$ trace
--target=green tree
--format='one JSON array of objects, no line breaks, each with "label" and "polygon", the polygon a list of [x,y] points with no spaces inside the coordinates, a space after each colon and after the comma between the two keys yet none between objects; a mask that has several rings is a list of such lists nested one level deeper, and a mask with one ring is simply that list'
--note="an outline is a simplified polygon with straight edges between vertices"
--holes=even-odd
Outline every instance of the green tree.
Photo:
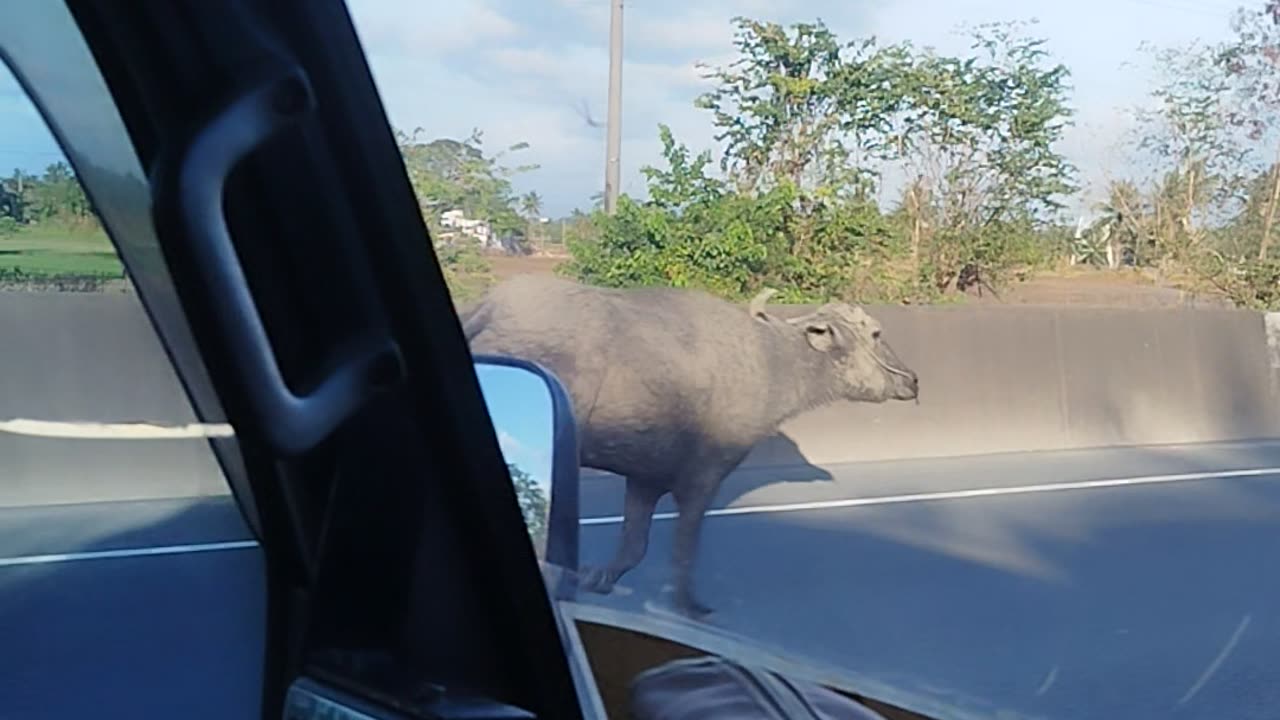
[{"label": "green tree", "polygon": [[727,296],[738,297],[753,286],[753,278],[764,269],[761,264],[768,254],[763,238],[778,225],[778,218],[767,219],[759,211],[763,204],[727,191],[722,182],[708,177],[706,170],[711,161],[709,152],[693,158],[687,147],[676,142],[668,127],[659,127],[666,167],[643,167],[651,198],[648,203],[639,203],[625,195],[620,197],[616,213],[611,216],[597,210],[594,216],[600,233],[594,238],[569,240],[572,257],[560,270],[581,280],[614,287],[661,285],[708,288]]},{"label": "green tree", "polygon": [[1231,22],[1234,37],[1216,48],[1216,66],[1224,75],[1228,95],[1224,103],[1228,125],[1243,134],[1245,154],[1266,169],[1245,181],[1245,214],[1255,218],[1250,236],[1257,238],[1257,260],[1265,260],[1271,252],[1280,196],[1280,140],[1277,136],[1280,125],[1280,23],[1277,19],[1277,3],[1269,2],[1256,8],[1239,8]]},{"label": "green tree", "polygon": [[697,99],[696,105],[712,112],[718,140],[726,145],[721,165],[741,192],[761,192],[785,183],[805,192],[824,193],[853,192],[867,197],[875,174],[865,161],[883,156],[888,149],[885,122],[901,105],[901,83],[908,58],[905,46],[878,47],[874,39],[842,44],[822,22],[793,24],[790,31],[778,24],[737,17],[733,21],[739,59],[726,67],[711,69],[706,74],[717,86]]},{"label": "green tree", "polygon": [[1151,92],[1152,105],[1137,110],[1138,150],[1149,153],[1153,177],[1148,181],[1156,213],[1161,216],[1159,240],[1162,254],[1180,262],[1191,262],[1201,249],[1214,213],[1238,193],[1243,149],[1232,129],[1228,99],[1229,86],[1217,63],[1218,49],[1193,42],[1184,46],[1164,48],[1145,46],[1152,55],[1159,74],[1156,87]]},{"label": "green tree", "polygon": [[514,464],[508,463],[508,469],[530,537],[540,556],[547,542],[549,511],[549,499],[539,484],[530,474]]},{"label": "green tree", "polygon": [[536,169],[533,165],[508,167],[502,162],[506,155],[526,149],[527,144],[519,143],[490,158],[483,153],[480,131],[474,131],[467,140],[437,139],[427,142],[421,139],[422,131],[420,127],[411,134],[396,132],[400,150],[424,220],[435,241],[435,250],[454,300],[464,302],[476,299],[493,281],[490,264],[484,257],[477,242],[468,237],[454,240],[441,224],[441,213],[451,210],[462,210],[468,218],[487,221],[494,232],[500,235],[521,231],[523,224],[510,180],[514,175]]},{"label": "green tree", "polygon": [[1138,256],[1174,274],[1190,276],[1192,282],[1218,289],[1243,307],[1270,308],[1280,303],[1280,258],[1273,257],[1277,204],[1280,198],[1280,78],[1280,35],[1271,6],[1237,11],[1232,20],[1232,37],[1215,45],[1196,43],[1164,48],[1145,47],[1152,55],[1159,75],[1148,106],[1138,110],[1137,144],[1148,160],[1149,176],[1134,183],[1138,197],[1129,199],[1130,219],[1143,227],[1149,251]]},{"label": "green tree", "polygon": [[905,91],[904,110],[894,124],[892,142],[911,180],[903,205],[912,221],[911,253],[927,280],[943,290],[954,287],[965,268],[977,268],[990,277],[1019,257],[1016,245],[1029,239],[1035,226],[1052,220],[1065,196],[1075,191],[1074,168],[1056,148],[1073,114],[1067,103],[1068,69],[1062,64],[1049,62],[1043,39],[1027,36],[1025,23],[989,23],[969,31],[975,56],[966,58],[943,57],[927,51],[915,57],[908,80],[899,84]]},{"label": "green tree", "polygon": [[36,217],[44,219],[61,219],[80,223],[91,217],[91,211],[87,198],[78,180],[67,163],[60,161],[48,166],[39,182],[33,185],[31,209]]},{"label": "green tree", "polygon": [[[987,277],[1034,257],[1034,245],[1073,186],[1074,170],[1054,148],[1071,114],[1066,102],[1066,68],[1048,61],[1041,40],[1023,37],[1009,24],[983,26],[974,31],[974,58],[947,58],[903,44],[880,46],[873,39],[842,43],[820,22],[790,26],[735,18],[737,61],[706,73],[717,84],[696,102],[710,113],[724,151],[718,163],[710,153],[695,154],[660,126],[665,166],[644,168],[649,201],[622,201],[615,217],[596,216],[600,232],[596,241],[571,243],[574,259],[562,270],[583,280],[614,286],[661,284],[704,288],[728,297],[742,298],[767,285],[783,289],[782,300],[902,300],[961,288],[963,272],[978,267]],[[917,172],[896,212],[884,217],[875,201],[885,168],[895,166]]]},{"label": "green tree", "polygon": [[15,223],[22,224],[34,222],[53,222],[95,228],[98,224],[98,220],[80,183],[67,163],[60,161],[48,165],[43,174],[37,176],[15,169],[10,178],[0,181],[0,216],[11,218]]},{"label": "green tree", "polygon": [[1106,250],[1109,245],[1112,251],[1109,259],[1117,264],[1127,256],[1137,265],[1145,264],[1159,251],[1155,241],[1158,231],[1154,224],[1156,217],[1147,198],[1136,184],[1130,180],[1112,181],[1107,187],[1107,199],[1094,207],[1101,214],[1088,228],[1085,239],[1089,249],[1094,254],[1092,261],[1096,263],[1107,256]]},{"label": "green tree", "polygon": [[520,210],[526,221],[526,240],[529,244],[534,242],[541,222],[542,208],[542,199],[536,191],[531,191],[520,197]]},{"label": "green tree", "polygon": [[513,176],[537,169],[537,165],[529,164],[509,167],[503,163],[508,155],[527,149],[527,143],[518,143],[492,156],[485,156],[482,147],[482,133],[476,129],[466,140],[438,139],[427,142],[421,140],[422,129],[417,127],[412,134],[396,133],[405,164],[425,217],[434,229],[438,226],[440,213],[455,209],[461,210],[470,218],[487,221],[498,234],[521,231],[523,224],[511,182]]}]

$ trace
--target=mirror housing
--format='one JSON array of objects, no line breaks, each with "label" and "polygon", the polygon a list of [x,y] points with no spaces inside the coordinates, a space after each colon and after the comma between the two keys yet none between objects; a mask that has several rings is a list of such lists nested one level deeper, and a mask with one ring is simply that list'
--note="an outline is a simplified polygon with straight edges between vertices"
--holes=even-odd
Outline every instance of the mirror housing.
[{"label": "mirror housing", "polygon": [[567,390],[551,371],[537,363],[512,357],[476,354],[472,357],[482,394],[517,495],[530,537],[553,599],[572,599],[576,593],[576,577],[579,559],[579,490],[580,462],[576,420]]}]

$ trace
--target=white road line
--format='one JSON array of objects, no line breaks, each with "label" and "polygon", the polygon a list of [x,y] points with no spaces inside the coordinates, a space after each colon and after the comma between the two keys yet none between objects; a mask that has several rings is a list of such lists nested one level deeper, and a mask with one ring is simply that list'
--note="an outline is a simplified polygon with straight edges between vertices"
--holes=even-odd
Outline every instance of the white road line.
[{"label": "white road line", "polygon": [[233,428],[228,424],[212,423],[196,423],[173,426],[167,426],[141,422],[126,422],[114,423],[51,421],[25,419],[0,420],[0,433],[51,438],[82,439],[133,440],[175,439],[230,437],[235,435]]},{"label": "white road line", "polygon": [[1234,650],[1244,632],[1251,622],[1251,615],[1246,614],[1242,619],[1222,649],[1193,685],[1179,701],[1177,705],[1183,705],[1196,695],[1216,672],[1227,658]]},{"label": "white road line", "polygon": [[1053,685],[1058,675],[1059,669],[1058,665],[1054,665],[1048,673],[1045,679],[1040,686],[1035,692],[1035,696],[1043,696]]},{"label": "white road line", "polygon": [[[1102,488],[1136,486],[1221,479],[1274,476],[1280,475],[1280,467],[1162,475],[1005,487],[998,487],[837,500],[713,509],[707,512],[707,516],[727,516],[817,510],[955,499],[962,499]],[[255,540],[149,547],[0,558],[0,567],[94,560],[245,549],[259,547]],[[581,526],[619,524],[624,519],[620,516],[581,518]],[[655,520],[675,519],[676,513],[658,513],[653,516]]]},{"label": "white road line", "polygon": [[82,561],[183,554],[256,548],[259,543],[251,540],[212,543],[160,546],[98,551],[22,556],[7,558],[0,558],[0,567],[47,564]]},{"label": "white road line", "polygon": [[[1018,486],[981,488],[861,498],[738,507],[719,508],[708,511],[705,516],[729,516],[807,511],[946,500],[956,500],[1026,494],[1175,483],[1220,479],[1273,476],[1280,475],[1280,467],[1144,476]],[[622,522],[622,516],[582,518],[579,525],[588,526],[618,524]],[[653,520],[668,520],[677,518],[677,513],[666,512],[653,514]]]}]

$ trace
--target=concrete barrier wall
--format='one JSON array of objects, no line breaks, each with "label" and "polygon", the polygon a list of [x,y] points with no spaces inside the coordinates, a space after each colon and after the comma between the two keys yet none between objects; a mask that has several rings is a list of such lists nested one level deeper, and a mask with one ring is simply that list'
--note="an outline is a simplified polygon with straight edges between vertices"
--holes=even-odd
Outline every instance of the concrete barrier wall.
[{"label": "concrete barrier wall", "polygon": [[[1280,410],[1273,356],[1280,356],[1280,345],[1268,345],[1263,315],[1235,310],[1046,308],[1027,306],[868,308],[883,323],[886,338],[922,379],[921,403],[839,404],[788,421],[781,436],[760,444],[747,463],[762,466],[1141,444],[1182,443],[1280,437]],[[0,294],[0,418],[188,423],[194,416],[134,294]],[[205,444],[187,441],[110,442],[46,440],[0,435],[0,505],[50,500],[51,478],[59,478],[60,496],[72,485],[100,499],[174,496],[226,491]],[[802,314],[807,308],[775,307],[780,315]]]},{"label": "concrete barrier wall", "polygon": [[[1203,442],[1280,437],[1280,401],[1263,315],[1235,310],[1053,308],[1029,306],[877,307],[867,309],[882,322],[885,338],[921,378],[921,403],[837,404],[794,419],[782,427],[785,437],[762,443],[747,461],[755,465],[791,464],[797,453],[813,463],[1129,445]],[[799,308],[774,308],[782,316],[806,312]]]},{"label": "concrete barrier wall", "polygon": [[[0,292],[0,421],[18,418],[56,421],[139,422],[178,425],[195,422],[195,416],[175,372],[136,295],[129,293],[38,293]],[[0,507],[55,503],[166,498],[225,494],[229,488],[206,441],[197,440],[149,440],[143,441],[69,440],[0,433]]]}]

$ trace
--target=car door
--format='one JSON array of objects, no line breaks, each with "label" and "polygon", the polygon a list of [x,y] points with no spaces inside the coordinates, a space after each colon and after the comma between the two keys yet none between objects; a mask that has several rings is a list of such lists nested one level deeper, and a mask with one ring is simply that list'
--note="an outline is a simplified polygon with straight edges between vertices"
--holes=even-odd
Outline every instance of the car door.
[{"label": "car door", "polygon": [[[141,418],[146,402],[132,395],[93,418],[15,418],[17,428],[58,429],[59,450],[44,448],[44,462],[107,432],[117,454],[88,461],[123,478],[110,494],[90,479],[66,487],[95,487],[95,493],[43,490],[0,519],[0,539],[31,546],[9,555],[0,584],[6,631],[25,628],[3,653],[7,676],[33,679],[0,705],[24,717],[67,717],[94,712],[135,716],[309,716],[422,717],[580,717],[573,675],[445,284],[349,17],[341,0],[285,0],[275,3],[135,2],[126,14],[112,1],[76,0],[10,8],[0,40],[9,64],[59,141],[122,260],[135,309],[133,336],[152,340],[150,364],[124,363],[101,383],[130,387],[129,373],[145,373],[170,394]],[[152,457],[165,441],[205,463],[197,472]],[[136,478],[189,474],[178,496]],[[91,323],[100,302],[82,315],[64,311],[69,323]]]}]

